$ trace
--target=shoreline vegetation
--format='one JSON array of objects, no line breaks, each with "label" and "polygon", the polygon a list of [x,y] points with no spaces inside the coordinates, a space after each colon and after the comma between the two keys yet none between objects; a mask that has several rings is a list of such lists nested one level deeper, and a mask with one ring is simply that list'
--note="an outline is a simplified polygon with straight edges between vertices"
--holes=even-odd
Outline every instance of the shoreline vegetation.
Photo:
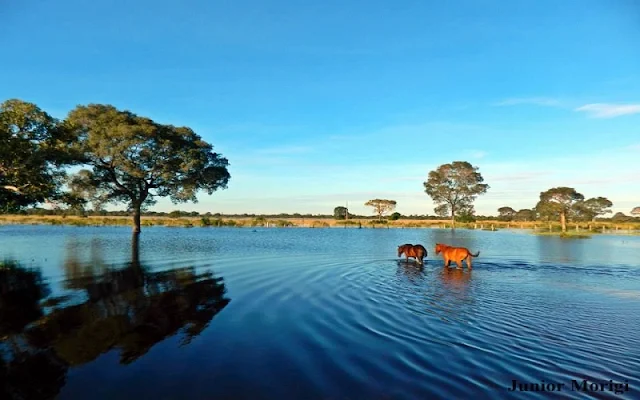
[{"label": "shoreline vegetation", "polygon": [[[392,229],[414,228],[451,229],[451,220],[410,219],[404,220],[381,220],[366,219],[338,220],[327,218],[267,218],[259,216],[253,217],[235,217],[183,216],[179,217],[161,216],[141,216],[141,225],[147,227],[157,226],[174,227],[190,227],[291,228],[303,227],[310,228]],[[611,222],[603,221],[572,223],[567,224],[567,232],[562,232],[560,223],[543,221],[511,222],[491,220],[484,221],[480,220],[475,222],[456,222],[455,228],[494,231],[506,229],[527,230],[538,235],[551,236],[559,236],[565,238],[587,238],[594,234],[609,234],[640,235],[640,222]],[[121,216],[28,215],[0,215],[0,225],[54,225],[77,226],[131,226],[130,218]]]},{"label": "shoreline vegetation", "polygon": [[[17,99],[10,99],[0,104],[0,136],[8,140],[0,140],[0,202],[1,224],[40,224],[90,226],[132,225],[133,234],[140,234],[142,226],[166,226],[199,227],[222,226],[401,228],[455,228],[488,230],[505,229],[526,229],[554,235],[556,231],[562,232],[562,237],[582,237],[595,233],[639,233],[640,206],[632,208],[630,217],[619,211],[609,219],[600,218],[612,212],[613,202],[602,196],[587,198],[573,187],[563,186],[554,187],[540,193],[538,202],[532,208],[516,210],[506,204],[498,209],[498,218],[476,215],[474,202],[490,189],[477,167],[466,161],[455,161],[441,165],[430,171],[422,186],[433,202],[436,218],[403,216],[396,211],[397,200],[377,198],[366,201],[364,205],[373,209],[375,220],[350,213],[347,207],[335,206],[332,220],[323,215],[280,214],[276,215],[233,215],[188,213],[184,215],[178,210],[169,213],[170,220],[156,213],[145,212],[161,198],[169,198],[174,204],[196,202],[198,193],[204,192],[210,195],[219,190],[226,190],[231,178],[227,160],[190,128],[158,123],[149,118],[106,104],[77,105],[62,121],[54,118],[34,104]],[[108,204],[126,206],[130,219],[121,218],[121,213],[107,214],[105,208]],[[70,174],[67,168],[80,167],[80,171]],[[52,206],[53,211],[37,207],[44,204]]]}]

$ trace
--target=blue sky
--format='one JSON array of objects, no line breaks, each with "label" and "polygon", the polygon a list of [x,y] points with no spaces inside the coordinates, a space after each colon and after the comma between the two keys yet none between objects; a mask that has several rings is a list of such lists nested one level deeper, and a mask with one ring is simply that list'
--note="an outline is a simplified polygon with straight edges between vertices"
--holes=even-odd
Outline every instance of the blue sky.
[{"label": "blue sky", "polygon": [[0,2],[0,46],[4,59],[0,66],[0,99],[17,98],[33,102],[60,119],[77,104],[108,103],[166,123],[190,126],[229,159],[232,177],[227,190],[199,196],[200,203],[176,205],[161,199],[155,210],[179,209],[231,213],[331,213],[334,207],[348,203],[352,213],[371,214],[364,202],[372,198],[396,199],[402,214],[432,214],[434,206],[421,185],[429,171],[444,163],[464,159],[478,166],[491,190],[475,202],[478,214],[495,214],[497,207],[532,208],[541,192],[553,186],[572,186],[587,196],[606,196],[614,202],[614,211],[628,212],[640,203],[640,3],[632,0],[429,1],[222,1],[114,0],[97,2],[76,0]]}]

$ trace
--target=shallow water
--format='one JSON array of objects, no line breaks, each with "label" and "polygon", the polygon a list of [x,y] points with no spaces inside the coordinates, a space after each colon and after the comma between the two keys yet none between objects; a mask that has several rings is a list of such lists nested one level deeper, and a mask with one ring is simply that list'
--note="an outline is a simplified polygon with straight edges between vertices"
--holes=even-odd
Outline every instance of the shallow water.
[{"label": "shallow water", "polygon": [[[598,236],[580,241],[536,236],[524,232],[421,229],[347,229],[269,228],[145,228],[136,247],[127,227],[1,226],[0,231],[0,258],[20,265],[0,273],[0,335],[4,357],[0,372],[6,391],[29,393],[38,398],[83,399],[218,399],[312,399],[521,398],[549,398],[550,392],[509,393],[512,381],[565,383],[564,391],[554,393],[569,398],[619,398],[611,392],[583,393],[571,391],[572,379],[629,383],[623,398],[640,398],[640,237]],[[464,246],[482,253],[473,262],[473,270],[446,269],[432,251],[435,241]],[[403,243],[423,243],[429,252],[424,268],[397,259],[396,246]]]}]

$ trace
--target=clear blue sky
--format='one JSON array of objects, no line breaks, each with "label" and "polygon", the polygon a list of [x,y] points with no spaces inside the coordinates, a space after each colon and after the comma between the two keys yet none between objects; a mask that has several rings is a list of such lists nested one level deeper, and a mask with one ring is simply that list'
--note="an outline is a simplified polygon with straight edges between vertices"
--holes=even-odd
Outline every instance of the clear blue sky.
[{"label": "clear blue sky", "polygon": [[372,214],[362,203],[371,198],[397,199],[399,212],[406,214],[433,213],[433,204],[421,185],[429,171],[446,162],[463,159],[477,165],[492,189],[475,203],[478,214],[495,214],[498,206],[533,207],[541,191],[557,185],[572,186],[587,196],[607,196],[615,203],[614,211],[628,212],[640,203],[640,3],[634,0],[408,1],[228,1],[106,0],[0,1],[0,99],[17,98],[33,102],[60,119],[77,104],[108,103],[166,123],[191,126],[229,160],[232,177],[228,189],[211,195],[199,195],[200,203],[175,206],[162,199],[155,210],[179,209],[218,212],[276,213],[280,212],[327,213],[348,201],[352,213]]}]

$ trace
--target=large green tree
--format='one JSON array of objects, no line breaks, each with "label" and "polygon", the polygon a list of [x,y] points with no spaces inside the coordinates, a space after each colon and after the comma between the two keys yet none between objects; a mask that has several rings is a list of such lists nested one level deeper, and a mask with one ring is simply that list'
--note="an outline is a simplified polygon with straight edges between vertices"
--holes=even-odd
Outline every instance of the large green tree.
[{"label": "large green tree", "polygon": [[348,210],[346,207],[342,206],[339,206],[334,208],[334,218],[337,220],[345,220],[347,217]]},{"label": "large green tree", "polygon": [[575,209],[576,205],[584,201],[584,196],[573,188],[567,187],[556,187],[540,193],[540,201],[536,207],[539,213],[548,217],[557,216],[559,217],[563,232],[566,232],[566,226],[567,218],[571,212]]},{"label": "large green tree", "polygon": [[378,199],[373,199],[366,202],[365,206],[373,207],[374,211],[378,216],[378,220],[382,220],[382,216],[386,213],[394,210],[397,204],[396,200]]},{"label": "large green tree", "polygon": [[524,222],[536,220],[535,219],[535,210],[529,209],[520,209],[522,210],[518,210],[515,216],[515,219],[519,221],[526,221]]},{"label": "large green tree", "polygon": [[598,197],[596,198],[591,198],[581,202],[575,203],[574,210],[577,218],[585,220],[593,221],[597,217],[605,214],[612,213],[611,207],[613,206],[613,203],[605,197]]},{"label": "large green tree", "polygon": [[58,121],[34,104],[16,99],[10,99],[0,104],[0,212],[15,212],[25,207],[39,203],[60,199],[65,173],[63,167],[73,161],[68,148],[69,137]]},{"label": "large green tree", "polygon": [[440,165],[437,169],[429,172],[428,180],[423,183],[426,192],[432,199],[437,206],[435,209],[436,213],[443,212],[445,206],[451,217],[452,228],[455,227],[455,216],[459,213],[470,209],[478,195],[485,194],[489,188],[489,185],[484,183],[482,175],[478,172],[478,168],[465,161],[455,161],[451,163]]},{"label": "large green tree", "polygon": [[434,212],[436,216],[445,218],[446,217],[450,215],[449,207],[448,204],[442,204],[434,208]]},{"label": "large green tree", "polygon": [[476,221],[475,210],[473,204],[467,204],[462,207],[458,208],[455,219],[458,222],[467,223]]},{"label": "large green tree", "polygon": [[506,221],[512,221],[515,217],[517,213],[513,208],[507,206],[503,206],[498,209],[499,216],[499,219]]},{"label": "large green tree", "polygon": [[127,111],[119,110],[110,105],[92,104],[85,106],[79,106],[70,112],[66,121],[67,129],[75,134],[77,150],[82,154],[81,160],[88,168],[73,181],[76,192],[90,193],[93,204],[126,203],[133,216],[133,232],[139,234],[141,210],[156,203],[155,197],[169,197],[174,204],[190,201],[197,202],[196,192],[203,190],[210,194],[219,189],[225,189],[230,178],[227,159],[214,152],[212,146],[206,142],[190,128],[161,124]]}]

